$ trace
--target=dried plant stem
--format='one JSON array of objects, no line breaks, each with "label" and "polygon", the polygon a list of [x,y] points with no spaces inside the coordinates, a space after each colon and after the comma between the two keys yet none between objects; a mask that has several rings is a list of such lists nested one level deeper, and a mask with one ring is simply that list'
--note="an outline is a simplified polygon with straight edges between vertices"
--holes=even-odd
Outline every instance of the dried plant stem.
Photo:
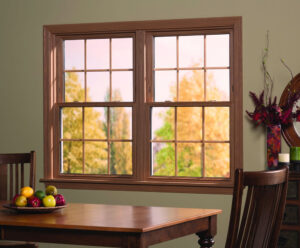
[{"label": "dried plant stem", "polygon": [[264,76],[264,84],[265,100],[265,104],[268,104],[268,99],[270,99],[272,95],[273,85],[274,83],[272,78],[268,70],[267,71],[266,62],[268,57],[269,49],[269,31],[267,31],[266,38],[266,47],[264,50],[264,52],[262,60],[262,64]]},{"label": "dried plant stem", "polygon": [[288,85],[288,98],[286,99],[291,99],[292,94],[296,93],[295,92],[291,92],[291,89],[290,89],[292,81],[294,77],[294,76],[291,69],[290,68],[284,61],[283,59],[280,59],[281,62],[289,72],[291,76],[291,80]]},{"label": "dried plant stem", "polygon": [[294,76],[291,69],[290,68],[285,62],[283,59],[280,59],[281,63],[284,65],[291,75],[291,81],[294,77]]}]

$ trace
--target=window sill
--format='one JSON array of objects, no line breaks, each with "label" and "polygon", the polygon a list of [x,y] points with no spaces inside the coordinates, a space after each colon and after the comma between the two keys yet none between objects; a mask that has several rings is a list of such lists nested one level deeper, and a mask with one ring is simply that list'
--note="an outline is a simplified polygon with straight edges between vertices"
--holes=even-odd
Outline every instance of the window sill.
[{"label": "window sill", "polygon": [[39,181],[48,185],[53,185],[57,187],[57,188],[70,189],[102,190],[129,191],[161,192],[184,193],[191,193],[214,194],[232,194],[233,190],[233,185],[227,182],[221,185],[220,182],[212,183],[189,183],[189,184],[165,182],[159,181],[129,181],[115,182],[103,180],[99,180],[73,179],[57,178],[59,179],[50,179],[44,178]]}]

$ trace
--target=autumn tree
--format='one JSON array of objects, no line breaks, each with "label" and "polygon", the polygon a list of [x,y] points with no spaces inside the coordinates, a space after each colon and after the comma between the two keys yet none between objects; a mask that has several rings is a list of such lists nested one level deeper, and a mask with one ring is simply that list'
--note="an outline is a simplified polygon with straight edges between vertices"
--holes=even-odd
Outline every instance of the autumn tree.
[{"label": "autumn tree", "polygon": [[[110,151],[110,174],[132,174],[132,151],[131,142],[123,142],[124,139],[131,139],[130,134],[130,128],[129,115],[123,107],[110,107],[110,114],[109,129],[107,125],[108,107],[102,108],[105,110],[100,112],[100,108],[85,107],[84,109],[81,107],[67,107],[62,109],[62,116],[63,138],[69,140],[63,142],[63,171],[66,173],[83,173],[83,155],[85,164],[84,169],[85,174],[108,174],[108,150]],[[81,86],[79,77],[77,73],[66,73],[65,84],[65,102],[85,101],[85,95],[84,88]],[[117,89],[112,92],[112,101],[122,101],[121,94]],[[84,138],[89,141],[74,141],[74,139],[83,139],[83,111],[84,111]],[[113,141],[109,143],[111,149],[108,149],[108,144],[107,139],[108,129],[109,131],[109,137]],[[88,88],[86,101],[90,101],[90,93]]]},{"label": "autumn tree", "polygon": [[[107,173],[107,142],[89,141],[84,142],[85,160],[84,173],[91,174],[103,174]],[[82,139],[83,128],[82,111],[83,111],[81,107],[67,107],[62,109],[62,117],[63,139]],[[63,171],[66,173],[83,173],[83,141],[63,141]],[[84,128],[85,138],[94,139],[92,138],[105,139],[106,135],[103,129],[103,123],[101,120],[101,112],[95,110],[97,108],[85,108],[84,111],[85,119]],[[65,82],[65,101],[67,102],[84,101],[84,89],[80,84],[78,73],[66,73]],[[87,92],[87,100],[90,101],[89,92]]]},{"label": "autumn tree", "polygon": [[[126,112],[126,108],[122,107],[110,107],[110,119],[109,126],[110,138],[112,141],[110,144],[110,174],[132,174],[132,149],[131,142],[126,142],[121,140],[126,140],[131,139],[130,134],[130,128],[131,128],[129,120],[130,114]],[[123,101],[119,90],[117,89],[112,92],[112,101]],[[103,123],[103,130],[108,131],[107,123]],[[106,99],[108,100],[108,93]],[[106,112],[107,115],[107,109]]]},{"label": "autumn tree", "polygon": [[[202,108],[198,107],[177,107],[177,140],[183,141],[177,144],[177,176],[187,176],[198,177],[202,176],[202,169],[203,164],[202,155],[203,151],[205,155],[205,177],[225,177],[229,175],[229,145],[225,143],[205,143],[204,152],[200,143],[184,143],[184,141],[190,140],[221,141],[229,141],[229,112],[228,108],[222,107],[205,107],[205,122],[204,137],[202,137]],[[175,176],[175,145],[173,142],[163,143],[153,142],[153,160],[154,175]],[[179,101],[204,101],[204,78],[203,71],[195,70],[190,75],[182,77],[179,83]],[[154,139],[167,140],[172,140],[175,136],[174,117],[175,109],[170,107],[161,118],[163,119],[164,123],[160,129],[156,130]],[[208,99],[224,99],[224,93],[217,88],[212,75],[209,75],[206,84],[206,92]],[[172,88],[171,91],[177,90]]]}]

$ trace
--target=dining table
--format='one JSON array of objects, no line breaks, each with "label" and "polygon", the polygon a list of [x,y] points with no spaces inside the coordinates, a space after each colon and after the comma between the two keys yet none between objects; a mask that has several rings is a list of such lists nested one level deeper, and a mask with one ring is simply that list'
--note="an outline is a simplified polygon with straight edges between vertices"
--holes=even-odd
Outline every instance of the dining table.
[{"label": "dining table", "polygon": [[205,248],[213,247],[214,243],[214,237],[217,231],[217,215],[223,211],[216,209],[184,208],[149,206],[108,205],[104,204],[68,203],[65,208],[50,212],[45,213],[37,211],[37,212],[24,213],[17,210],[2,207],[9,202],[0,201],[0,240],[8,240],[53,243],[70,244],[80,245],[131,248],[145,248],[155,244],[192,234],[196,234],[198,242],[195,246]]}]

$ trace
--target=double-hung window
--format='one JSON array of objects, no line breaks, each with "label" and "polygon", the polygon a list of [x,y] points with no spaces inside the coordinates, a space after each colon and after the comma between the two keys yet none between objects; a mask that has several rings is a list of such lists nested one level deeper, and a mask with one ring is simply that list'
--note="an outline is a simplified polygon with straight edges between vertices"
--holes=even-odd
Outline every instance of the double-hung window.
[{"label": "double-hung window", "polygon": [[241,18],[237,17],[198,19],[93,24],[51,25],[44,27],[44,149],[45,177],[42,181],[64,187],[153,191],[227,193],[232,190],[234,169],[242,167],[242,83],[241,38]]}]

